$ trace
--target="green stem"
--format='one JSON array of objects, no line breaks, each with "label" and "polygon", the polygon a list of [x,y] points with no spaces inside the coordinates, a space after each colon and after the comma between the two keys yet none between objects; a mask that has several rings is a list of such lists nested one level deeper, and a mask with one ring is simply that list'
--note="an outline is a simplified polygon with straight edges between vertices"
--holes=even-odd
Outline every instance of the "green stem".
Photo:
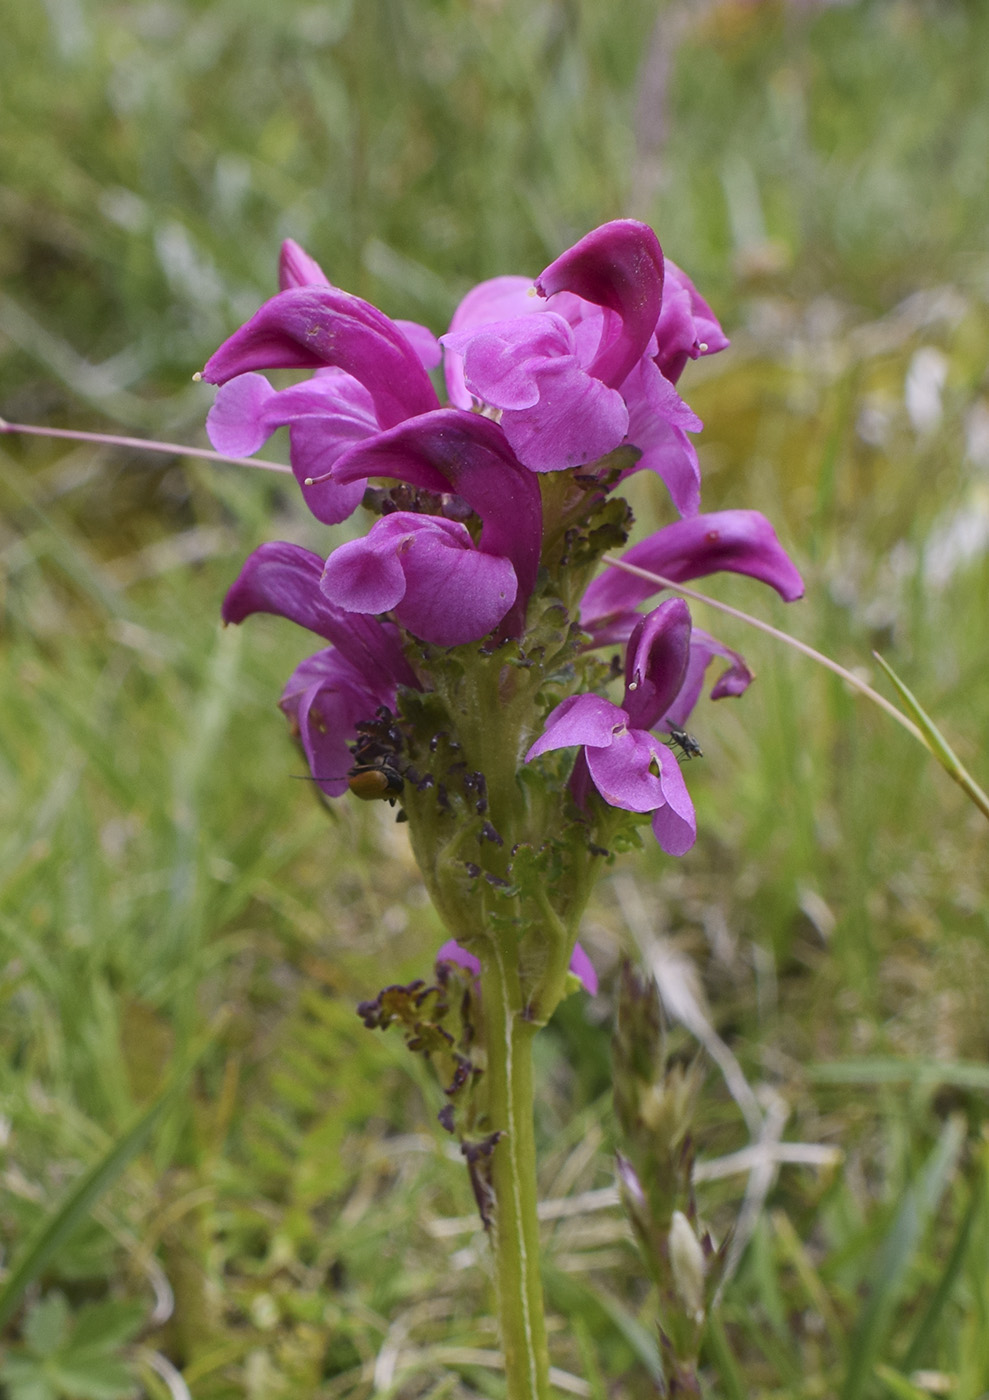
[{"label": "green stem", "polygon": [[532,1043],[537,1027],[521,1018],[521,991],[514,961],[503,948],[493,943],[482,955],[482,988],[487,1056],[486,1080],[491,1127],[502,1134],[492,1156],[492,1184],[495,1200],[492,1240],[499,1316],[508,1400],[549,1400],[549,1363],[539,1263],[539,1241],[533,1103]]}]

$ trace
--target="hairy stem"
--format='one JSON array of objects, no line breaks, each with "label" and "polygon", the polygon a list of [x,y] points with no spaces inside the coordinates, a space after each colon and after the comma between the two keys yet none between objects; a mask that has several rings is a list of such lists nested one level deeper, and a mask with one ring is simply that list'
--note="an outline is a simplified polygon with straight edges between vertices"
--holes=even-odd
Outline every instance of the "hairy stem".
[{"label": "hairy stem", "polygon": [[536,1168],[533,1114],[532,1042],[536,1028],[521,1017],[521,991],[514,958],[495,943],[482,954],[482,991],[486,1032],[488,1109],[492,1128],[502,1134],[492,1156],[492,1184],[495,1200],[491,1237],[494,1254],[497,1298],[508,1400],[549,1400],[549,1364],[539,1263]]}]

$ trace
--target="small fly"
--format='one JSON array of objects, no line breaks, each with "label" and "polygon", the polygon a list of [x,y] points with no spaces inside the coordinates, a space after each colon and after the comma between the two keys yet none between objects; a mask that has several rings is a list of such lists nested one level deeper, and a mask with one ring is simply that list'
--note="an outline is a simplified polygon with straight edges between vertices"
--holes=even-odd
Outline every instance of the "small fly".
[{"label": "small fly", "polygon": [[672,725],[669,731],[669,746],[678,753],[678,761],[682,762],[703,756],[703,752],[696,738],[683,729]]}]

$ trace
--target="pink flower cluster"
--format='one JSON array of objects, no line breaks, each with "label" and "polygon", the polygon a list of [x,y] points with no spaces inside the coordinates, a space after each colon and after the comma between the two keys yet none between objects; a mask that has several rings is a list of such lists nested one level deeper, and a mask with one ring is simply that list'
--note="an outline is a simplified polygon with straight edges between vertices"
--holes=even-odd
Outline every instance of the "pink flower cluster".
[{"label": "pink flower cluster", "polygon": [[[297,727],[314,776],[330,796],[345,791],[359,725],[383,706],[395,711],[399,689],[430,690],[430,649],[525,639],[530,601],[539,586],[544,530],[541,477],[562,471],[597,481],[604,496],[631,470],[652,470],[664,481],[679,519],[630,550],[625,558],[680,583],[723,569],[759,578],[789,601],[802,593],[801,578],[763,515],[739,510],[700,515],[700,476],[691,435],[702,426],[675,387],[688,360],[719,351],[728,343],[710,308],[644,223],[619,219],[590,232],[534,279],[499,276],[467,294],[439,341],[423,326],[391,320],[370,304],[331,285],[317,264],[291,241],[282,248],[279,292],[216,351],[202,377],[221,386],[207,424],[217,450],[246,457],[279,427],[288,426],[292,467],[310,511],[325,524],[341,523],[360,505],[372,477],[406,484],[407,509],[391,503],[363,537],[338,546],[325,560],[293,544],[265,544],[250,557],[224,603],[224,618],[235,623],[258,610],[286,616],[331,643],[296,669],[280,702]],[[739,695],[751,678],[741,657],[692,627],[685,603],[670,599],[644,616],[638,608],[657,589],[618,570],[606,570],[586,589],[579,615],[592,647],[625,645],[625,688],[621,706],[597,693],[573,694],[551,711],[526,760],[563,746],[579,750],[569,788],[585,808],[595,791],[612,807],[651,814],[656,838],[673,855],[688,850],[696,833],[693,808],[675,757],[654,731],[682,726],[701,693],[705,668],[716,654],[730,661],[711,695]],[[308,380],[276,390],[261,370],[310,370]],[[617,471],[601,461],[622,445],[637,449]],[[433,382],[441,363],[449,403],[442,405]]]}]

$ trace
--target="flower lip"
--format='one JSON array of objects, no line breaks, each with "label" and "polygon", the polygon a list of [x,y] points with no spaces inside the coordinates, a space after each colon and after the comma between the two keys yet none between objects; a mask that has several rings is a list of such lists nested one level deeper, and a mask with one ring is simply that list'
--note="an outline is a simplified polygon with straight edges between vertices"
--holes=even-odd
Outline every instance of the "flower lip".
[{"label": "flower lip", "polygon": [[343,544],[328,557],[319,588],[333,603],[354,612],[376,614],[392,611],[402,626],[421,640],[441,646],[454,646],[478,640],[492,631],[510,609],[517,594],[517,581],[511,563],[505,558],[478,550],[464,525],[435,516],[398,512],[378,520],[365,538]]},{"label": "flower lip", "polygon": [[499,426],[483,416],[456,409],[444,409],[424,414],[355,446],[336,463],[333,475],[340,484],[364,477],[384,476],[397,479],[433,492],[455,494],[464,499],[483,524],[478,546],[484,552],[510,559],[518,582],[518,598],[505,621],[512,630],[521,630],[525,606],[535,585],[541,545],[542,525],[541,497],[537,478],[516,460]]}]

